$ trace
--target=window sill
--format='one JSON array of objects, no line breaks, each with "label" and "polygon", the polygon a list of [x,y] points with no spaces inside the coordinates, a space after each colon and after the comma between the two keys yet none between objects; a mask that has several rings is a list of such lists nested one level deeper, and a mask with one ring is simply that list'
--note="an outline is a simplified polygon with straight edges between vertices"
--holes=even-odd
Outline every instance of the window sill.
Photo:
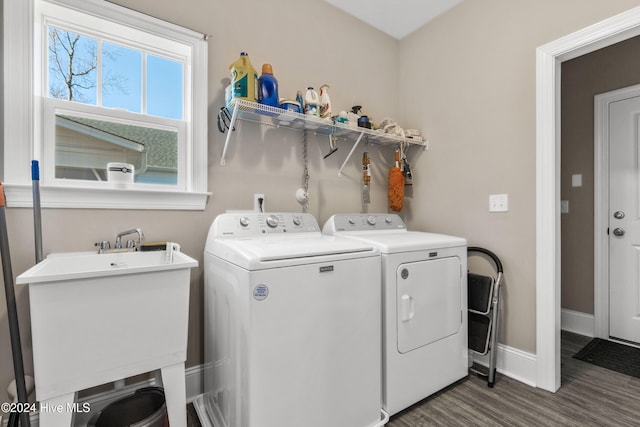
[{"label": "window sill", "polygon": [[[40,186],[41,207],[47,208],[109,209],[148,210],[204,210],[210,193],[204,192],[184,192],[141,189],[91,188]],[[14,185],[3,182],[6,198],[7,207],[32,207],[33,203],[32,187],[28,185]]]}]

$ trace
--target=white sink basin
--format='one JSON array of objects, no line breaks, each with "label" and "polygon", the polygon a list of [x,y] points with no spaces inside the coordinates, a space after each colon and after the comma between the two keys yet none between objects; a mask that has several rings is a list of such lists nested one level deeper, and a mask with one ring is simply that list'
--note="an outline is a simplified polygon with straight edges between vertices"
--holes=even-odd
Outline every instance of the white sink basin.
[{"label": "white sink basin", "polygon": [[127,252],[100,254],[93,252],[53,253],[41,262],[17,277],[16,284],[51,282],[55,281],[128,274],[196,267],[199,263],[182,252],[174,252],[172,262],[165,259],[165,251],[152,251],[150,252]]},{"label": "white sink basin", "polygon": [[[29,284],[29,293],[36,396],[37,401],[53,405],[72,403],[76,392],[87,388],[159,369],[162,374],[170,422],[177,426],[186,425],[184,369],[187,345],[190,280],[190,269],[198,265],[197,260],[175,250],[171,260],[165,260],[166,251],[150,252],[127,252],[104,254],[82,252],[53,254],[18,277],[16,284]],[[71,425],[71,412],[40,412],[40,427]]]}]

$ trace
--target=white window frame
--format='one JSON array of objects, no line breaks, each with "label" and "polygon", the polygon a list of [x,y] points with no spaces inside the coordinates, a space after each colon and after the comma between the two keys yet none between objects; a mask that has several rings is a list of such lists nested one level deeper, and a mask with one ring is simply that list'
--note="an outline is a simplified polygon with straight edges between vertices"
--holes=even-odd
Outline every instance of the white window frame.
[{"label": "white window frame", "polygon": [[[208,198],[207,183],[207,45],[204,35],[101,0],[6,0],[4,4],[3,18],[4,38],[4,136],[3,157],[4,175],[3,179],[8,207],[32,207],[31,176],[31,159],[40,160],[40,185],[42,207],[77,208],[204,210]],[[149,38],[146,42],[151,47],[158,38],[185,46],[191,67],[185,67],[185,98],[184,113],[187,143],[181,148],[179,166],[183,175],[178,186],[135,184],[127,189],[88,181],[54,179],[52,172],[55,160],[50,149],[45,150],[45,142],[51,131],[45,125],[45,103],[42,96],[48,90],[45,85],[46,70],[42,64],[42,23],[39,17],[40,4],[50,7],[66,7],[73,13],[85,13],[95,19],[145,32]],[[130,119],[129,113],[114,113],[120,119]]]}]

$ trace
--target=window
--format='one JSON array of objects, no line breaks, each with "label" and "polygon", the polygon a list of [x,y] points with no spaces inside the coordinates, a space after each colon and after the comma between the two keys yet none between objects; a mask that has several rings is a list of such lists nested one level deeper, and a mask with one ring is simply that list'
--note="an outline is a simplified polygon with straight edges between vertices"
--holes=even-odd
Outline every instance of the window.
[{"label": "window", "polygon": [[112,162],[131,164],[134,170],[134,183],[140,183],[175,186],[179,185],[179,146],[184,145],[181,141],[185,138],[185,125],[179,121],[154,118],[139,118],[134,121],[125,119],[129,115],[125,112],[114,112],[107,109],[90,108],[68,102],[45,100],[45,128],[53,138],[45,138],[45,158],[53,158],[55,162],[54,179],[59,180],[74,180],[108,182],[107,165]]},{"label": "window", "polygon": [[[20,109],[34,111],[25,119],[19,120],[22,131],[4,129],[6,142],[8,133],[21,133],[30,137],[30,144],[5,142],[4,152],[15,150],[29,165],[32,157],[41,161],[41,190],[43,206],[181,209],[204,209],[206,201],[206,136],[206,42],[202,35],[107,2],[96,0],[27,0],[24,6],[13,5],[5,9],[5,39],[8,44],[22,32],[31,43],[31,58],[15,49],[5,49],[5,63],[32,64],[31,90],[12,92],[19,97],[32,99],[20,102]],[[24,172],[18,170],[5,155],[5,186],[16,193],[14,206],[29,205],[22,183],[27,185]],[[111,161],[133,165],[135,181],[127,186],[109,181],[108,165]],[[30,34],[26,34],[18,22],[21,15],[29,16],[30,5],[34,8]],[[12,120],[12,113],[6,112],[5,122]]]}]

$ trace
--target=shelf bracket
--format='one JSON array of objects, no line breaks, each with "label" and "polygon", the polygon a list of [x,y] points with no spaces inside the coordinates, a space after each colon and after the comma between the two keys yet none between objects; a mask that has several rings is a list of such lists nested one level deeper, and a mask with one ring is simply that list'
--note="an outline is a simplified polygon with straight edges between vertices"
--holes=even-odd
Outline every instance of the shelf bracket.
[{"label": "shelf bracket", "polygon": [[227,133],[223,150],[221,157],[220,164],[222,166],[226,165],[226,154],[231,135],[237,119],[239,107],[236,105],[233,112],[230,123],[228,127]]},{"label": "shelf bracket", "polygon": [[364,132],[361,132],[359,136],[347,156],[339,170],[338,175],[338,176],[342,176],[342,172],[347,163],[362,139],[364,135]]}]

